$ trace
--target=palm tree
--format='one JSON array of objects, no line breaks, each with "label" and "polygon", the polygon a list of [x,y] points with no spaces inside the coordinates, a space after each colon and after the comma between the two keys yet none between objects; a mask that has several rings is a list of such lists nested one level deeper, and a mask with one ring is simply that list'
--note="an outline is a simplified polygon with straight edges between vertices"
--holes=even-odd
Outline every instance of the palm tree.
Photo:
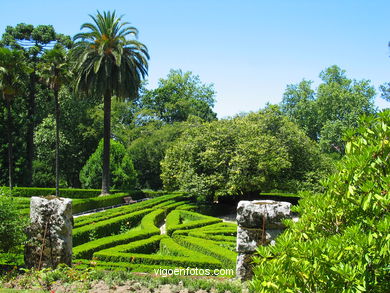
[{"label": "palm tree", "polygon": [[13,128],[12,113],[11,109],[13,100],[22,87],[26,76],[25,75],[29,73],[29,69],[24,61],[22,53],[16,50],[11,50],[7,48],[0,48],[0,87],[1,95],[5,102],[7,113],[7,126],[8,158],[9,180],[9,186],[11,190],[13,187],[13,149],[12,134]]},{"label": "palm tree", "polygon": [[[102,195],[109,193],[110,156],[111,116],[111,99],[114,95],[118,98],[136,98],[141,81],[147,74],[149,55],[146,46],[135,39],[138,35],[138,30],[130,26],[128,22],[122,22],[122,17],[117,17],[115,12],[103,12],[103,15],[98,11],[96,16],[90,15],[94,23],[85,23],[81,26],[81,30],[86,29],[89,31],[77,34],[73,39],[77,42],[72,54],[76,59],[75,65],[76,79],[76,90],[86,92],[103,98],[104,102],[104,138],[102,186]],[[134,39],[126,39],[131,35]]]},{"label": "palm tree", "polygon": [[66,57],[66,53],[65,49],[61,48],[55,48],[50,50],[46,50],[42,57],[43,63],[39,64],[39,74],[46,85],[53,91],[54,95],[56,130],[55,162],[56,184],[56,196],[59,196],[59,146],[60,144],[59,131],[60,109],[58,95],[59,97],[59,91],[61,87],[65,81],[69,80],[70,76],[70,72],[68,69],[68,63]]}]

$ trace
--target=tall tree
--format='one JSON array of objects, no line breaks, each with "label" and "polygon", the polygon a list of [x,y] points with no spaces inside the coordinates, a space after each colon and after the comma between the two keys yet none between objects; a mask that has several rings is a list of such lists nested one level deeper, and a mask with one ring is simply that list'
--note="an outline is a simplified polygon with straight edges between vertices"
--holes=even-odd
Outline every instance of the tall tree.
[{"label": "tall tree", "polygon": [[323,82],[318,87],[316,91],[311,88],[312,82],[304,80],[296,85],[288,85],[283,97],[281,105],[281,110],[291,119],[299,124],[313,140],[319,141],[322,149],[326,152],[344,154],[344,147],[343,134],[349,128],[357,126],[359,116],[366,114],[370,114],[375,112],[374,101],[375,91],[369,80],[362,80],[358,81],[348,78],[345,71],[335,65],[325,69],[319,74]]},{"label": "tall tree", "polygon": [[5,48],[0,48],[0,89],[2,97],[4,100],[6,105],[7,119],[7,130],[8,152],[8,158],[9,186],[11,190],[13,186],[13,146],[12,135],[13,127],[11,107],[13,99],[23,86],[24,75],[28,73],[28,68],[25,63],[22,55],[20,51],[12,50]]},{"label": "tall tree", "polygon": [[138,34],[138,30],[134,27],[129,26],[129,22],[122,22],[122,16],[118,17],[115,12],[104,12],[101,14],[99,10],[95,16],[90,15],[94,23],[85,23],[81,26],[81,30],[86,29],[89,31],[77,34],[74,38],[76,42],[73,52],[76,59],[75,71],[77,75],[76,82],[76,90],[82,91],[103,97],[104,105],[104,135],[102,187],[102,195],[109,193],[110,158],[111,115],[111,99],[114,95],[119,98],[135,98],[138,94],[138,90],[142,80],[147,74],[149,54],[146,46],[135,39],[126,39],[130,36],[137,38]]},{"label": "tall tree", "polygon": [[141,107],[141,117],[160,120],[166,123],[170,123],[186,121],[190,115],[197,116],[206,121],[211,121],[216,120],[216,113],[212,111],[215,101],[215,91],[212,84],[206,84],[202,83],[198,75],[195,75],[191,72],[184,72],[181,70],[171,70],[166,79],[160,79],[157,88],[152,90],[145,90],[141,97],[140,105]]},{"label": "tall tree", "polygon": [[62,48],[54,48],[54,49],[45,51],[42,58],[43,62],[40,64],[39,73],[42,79],[48,86],[53,92],[54,96],[55,122],[56,136],[55,159],[56,187],[56,196],[59,196],[59,147],[60,143],[59,126],[60,116],[59,95],[59,91],[64,82],[70,78],[70,73],[68,63],[66,59],[66,51]]},{"label": "tall tree", "polygon": [[26,152],[27,162],[26,171],[24,184],[28,186],[32,184],[32,164],[34,157],[34,129],[36,125],[36,97],[37,93],[36,88],[38,82],[37,69],[38,65],[41,60],[42,53],[46,49],[50,49],[54,47],[62,47],[71,48],[72,44],[71,37],[56,33],[52,25],[42,25],[34,26],[30,24],[20,23],[14,27],[10,26],[7,26],[0,42],[0,46],[4,46],[23,51],[25,56],[28,59],[29,65],[32,69],[29,75],[28,100],[28,117],[26,142],[27,146]]}]

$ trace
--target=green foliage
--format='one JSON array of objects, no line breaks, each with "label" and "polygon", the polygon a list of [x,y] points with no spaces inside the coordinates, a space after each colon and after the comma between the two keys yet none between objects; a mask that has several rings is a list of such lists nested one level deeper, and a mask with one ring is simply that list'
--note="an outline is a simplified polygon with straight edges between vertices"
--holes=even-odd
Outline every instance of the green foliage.
[{"label": "green foliage", "polygon": [[131,142],[128,149],[134,162],[134,166],[137,172],[138,184],[143,188],[162,189],[162,182],[160,178],[161,172],[161,167],[160,162],[162,161],[169,146],[177,139],[187,126],[185,123],[177,123],[160,126],[160,127],[150,122],[149,124],[137,130],[137,138]]},{"label": "green foliage", "polygon": [[6,253],[14,251],[18,251],[25,239],[24,229],[28,223],[24,219],[20,214],[12,197],[10,196],[8,188],[1,188],[0,193],[0,252]]},{"label": "green foliage", "polygon": [[87,226],[83,226],[78,228],[73,229],[73,245],[76,246],[87,242],[90,240],[89,237],[91,231],[95,231],[94,232],[97,238],[99,238],[119,233],[122,225],[127,225],[133,227],[141,220],[143,216],[151,211],[151,209],[143,209],[145,210],[138,211],[113,218],[101,221]]},{"label": "green foliage", "polygon": [[79,199],[73,200],[72,205],[72,210],[73,214],[76,214],[82,212],[100,208],[121,204],[125,201],[122,199],[130,194],[126,193],[114,193],[116,194],[112,194],[102,197],[91,198]]},{"label": "green foliage", "polygon": [[331,168],[325,161],[320,153],[318,146],[312,141],[293,123],[289,121],[274,107],[269,107],[262,111],[230,119],[194,125],[183,132],[182,136],[169,148],[162,163],[162,179],[167,190],[181,190],[187,192],[202,201],[211,201],[216,197],[229,195],[233,196],[272,190],[276,189],[293,192],[297,190],[310,172],[325,172]]},{"label": "green foliage", "polygon": [[222,247],[220,243],[216,243],[210,240],[202,238],[198,238],[190,236],[183,236],[179,235],[174,238],[177,242],[185,247],[213,257],[217,259],[222,263],[225,268],[235,268],[236,263],[237,253],[233,250]]},{"label": "green foliage", "polygon": [[190,229],[205,226],[223,221],[221,219],[208,216],[188,211],[182,210],[175,210],[167,215],[166,222],[166,230],[168,235],[171,235],[176,230]]},{"label": "green foliage", "polygon": [[345,71],[334,65],[321,72],[320,77],[323,81],[318,87],[316,93],[311,87],[312,81],[304,80],[298,84],[294,85],[288,85],[284,94],[281,106],[282,112],[304,129],[308,136],[314,140],[319,141],[321,147],[323,151],[344,154],[344,147],[343,134],[347,129],[357,126],[358,119],[361,115],[375,113],[374,102],[375,91],[368,80],[363,80],[359,81],[348,79],[345,74]]},{"label": "green foliage", "polygon": [[[13,196],[21,197],[44,196],[53,195],[55,192],[55,188],[47,188],[25,187],[15,187],[12,191]],[[77,199],[85,198],[89,198],[96,197],[100,194],[100,190],[96,189],[78,189],[68,188],[70,189],[60,188],[61,196],[68,198],[79,198]]]},{"label": "green foliage", "polygon": [[[34,138],[37,145],[35,154],[36,154],[33,164],[34,169],[33,176],[33,186],[41,187],[48,186],[55,186],[55,147],[56,143],[55,122],[53,115],[49,114],[37,127],[34,134]],[[60,135],[61,142],[59,154],[61,162],[64,162],[68,156],[67,152],[70,147],[69,142],[61,130]],[[63,174],[62,178],[64,178]]]},{"label": "green foliage", "polygon": [[179,194],[169,194],[171,195],[162,196],[158,198],[148,200],[129,205],[124,206],[115,208],[105,211],[90,215],[82,216],[75,219],[74,227],[76,228],[95,223],[120,216],[129,213],[143,209],[147,208],[156,207],[162,207],[163,203],[170,204],[169,200],[174,199],[179,199],[181,195]]},{"label": "green foliage", "polygon": [[200,77],[189,72],[184,73],[180,70],[171,70],[166,79],[160,79],[158,87],[153,90],[144,90],[140,100],[141,110],[138,114],[144,120],[160,120],[166,123],[170,123],[186,121],[190,115],[196,116],[206,121],[212,121],[216,119],[216,114],[212,111],[215,101],[215,92],[212,84],[204,84],[200,81]]},{"label": "green foliage", "polygon": [[[122,144],[111,139],[110,161],[111,171],[110,180],[112,183],[113,188],[123,189],[127,189],[129,190],[134,189],[136,182],[136,173],[130,156]],[[103,164],[102,160],[103,154],[103,140],[101,140],[96,150],[88,160],[80,172],[80,180],[84,188],[98,188],[102,181],[102,170]]]},{"label": "green foliage", "polygon": [[[93,255],[99,260],[106,261],[128,262],[133,263],[171,265],[181,267],[192,267],[215,268],[221,268],[221,263],[212,257],[188,249],[179,245],[165,235],[159,235],[139,241],[117,246],[112,248],[100,251]],[[165,250],[169,248],[170,253],[166,254],[150,254],[157,251],[160,247],[160,242],[164,240],[165,244],[164,246]],[[176,255],[171,255],[174,249]]]},{"label": "green foliage", "polygon": [[351,131],[346,146],[346,156],[342,159],[338,172],[330,177],[326,184],[326,193],[317,195],[305,194],[296,210],[301,215],[299,222],[288,221],[289,229],[277,239],[275,246],[259,247],[257,256],[254,260],[256,267],[252,287],[257,292],[323,292],[331,290],[337,292],[388,292],[390,288],[389,266],[390,262],[390,196],[389,192],[390,180],[390,111],[387,110],[376,117],[365,117],[356,131]]}]

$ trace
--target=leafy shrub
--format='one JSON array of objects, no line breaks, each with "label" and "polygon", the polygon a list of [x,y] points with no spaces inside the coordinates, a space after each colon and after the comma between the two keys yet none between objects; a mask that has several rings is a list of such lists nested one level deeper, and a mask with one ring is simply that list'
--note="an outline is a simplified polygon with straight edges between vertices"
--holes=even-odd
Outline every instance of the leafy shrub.
[{"label": "leafy shrub", "polygon": [[24,217],[21,217],[18,210],[12,197],[10,197],[9,192],[7,188],[0,188],[0,193],[0,252],[11,252],[19,247],[23,242],[26,238],[24,233],[24,229],[27,224],[27,221],[23,221]]},{"label": "leafy shrub", "polygon": [[[112,188],[125,189],[129,190],[135,188],[136,182],[136,173],[130,156],[127,152],[125,148],[121,143],[111,140],[110,151],[110,180]],[[90,157],[80,172],[80,180],[84,188],[99,188],[102,180],[103,156],[103,140],[101,140],[95,152]]]},{"label": "leafy shrub", "polygon": [[362,119],[361,127],[349,134],[349,140],[346,145],[346,155],[342,160],[337,173],[329,178],[325,184],[326,192],[320,195],[302,194],[303,198],[296,209],[301,215],[299,222],[287,221],[289,228],[277,240],[275,246],[259,247],[257,256],[254,260],[256,266],[252,283],[252,290],[259,292],[390,292],[389,266],[390,262],[390,191],[390,109],[375,117],[366,117]]},{"label": "leafy shrub", "polygon": [[276,189],[291,192],[296,192],[299,186],[299,182],[305,181],[308,173],[313,172],[327,171],[330,167],[321,154],[318,145],[307,137],[302,130],[272,106],[257,113],[251,113],[247,115],[193,126],[185,130],[179,139],[177,139],[167,151],[164,159],[161,163],[162,169],[161,177],[167,190],[181,190],[195,197],[200,201],[212,202],[216,198],[222,196],[237,196],[249,194],[255,194]]}]

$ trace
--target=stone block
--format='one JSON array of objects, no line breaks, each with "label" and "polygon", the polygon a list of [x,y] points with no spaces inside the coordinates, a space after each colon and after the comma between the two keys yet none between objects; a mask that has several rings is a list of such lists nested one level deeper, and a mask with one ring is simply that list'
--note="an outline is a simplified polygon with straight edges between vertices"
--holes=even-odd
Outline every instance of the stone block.
[{"label": "stone block", "polygon": [[283,219],[291,218],[292,214],[290,209],[291,207],[291,203],[285,202],[280,202],[269,200],[260,200],[256,201],[240,201],[237,208],[237,222],[239,226],[250,228],[263,228],[263,219],[265,215],[265,225],[266,229],[283,229],[284,227],[281,221]]},{"label": "stone block", "polygon": [[30,205],[30,225],[27,230],[29,239],[25,247],[25,263],[28,268],[38,268],[51,267],[55,268],[60,262],[71,266],[72,254],[72,228],[73,224],[72,207],[72,199],[50,196],[48,197],[32,197]]}]

